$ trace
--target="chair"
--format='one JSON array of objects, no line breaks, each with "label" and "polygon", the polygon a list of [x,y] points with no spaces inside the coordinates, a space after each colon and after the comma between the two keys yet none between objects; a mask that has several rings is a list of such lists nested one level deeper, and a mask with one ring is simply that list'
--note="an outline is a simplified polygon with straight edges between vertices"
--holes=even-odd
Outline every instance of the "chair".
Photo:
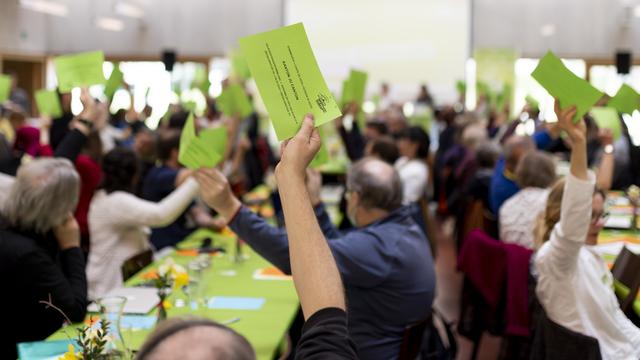
[{"label": "chair", "polygon": [[616,259],[611,271],[614,278],[630,290],[627,296],[623,299],[619,298],[621,310],[628,315],[633,309],[633,304],[640,289],[640,255],[637,255],[631,252],[625,245]]},{"label": "chair", "polygon": [[130,258],[125,261],[122,266],[121,269],[123,277],[123,281],[126,281],[153,261],[153,253],[151,249],[149,249]]},{"label": "chair", "polygon": [[530,356],[530,360],[562,360],[567,359],[598,360],[602,359],[598,341],[597,339],[571,330],[555,322],[548,318],[544,310],[540,309],[538,320],[535,329],[533,339],[532,350]]},{"label": "chair", "polygon": [[425,330],[428,324],[430,324],[432,320],[432,316],[430,314],[428,318],[406,327],[403,333],[403,339],[401,345],[400,354],[397,360],[415,360],[421,352],[422,344]]}]

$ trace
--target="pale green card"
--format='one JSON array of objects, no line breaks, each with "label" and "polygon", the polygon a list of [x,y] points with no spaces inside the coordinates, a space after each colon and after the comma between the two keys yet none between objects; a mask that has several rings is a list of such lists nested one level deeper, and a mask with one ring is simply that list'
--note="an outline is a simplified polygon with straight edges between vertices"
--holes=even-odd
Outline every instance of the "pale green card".
[{"label": "pale green card", "polygon": [[9,99],[11,90],[11,77],[7,75],[0,74],[0,103],[5,101]]},{"label": "pale green card", "polygon": [[631,114],[635,110],[640,108],[640,95],[631,87],[625,84],[623,84],[614,97],[607,103],[607,107],[613,108],[622,113]]},{"label": "pale green card", "polygon": [[105,83],[103,69],[104,55],[102,51],[96,51],[56,57],[54,60],[58,82],[58,87],[60,91],[64,93],[69,92],[75,87],[79,87]]},{"label": "pale green card", "polygon": [[238,116],[242,119],[246,118],[253,112],[253,108],[251,102],[243,88],[237,84],[232,84],[227,86],[216,100],[222,112],[228,116]]},{"label": "pale green card", "polygon": [[251,77],[251,73],[248,66],[247,62],[242,55],[239,50],[234,50],[231,54],[231,58],[232,70],[233,74],[237,76],[241,79],[247,79]]},{"label": "pale green card", "polygon": [[355,102],[361,106],[364,101],[366,90],[367,77],[368,77],[367,73],[361,71],[355,70],[351,70],[350,75],[347,81],[343,82],[342,104],[343,106],[349,103]]},{"label": "pale green card", "polygon": [[196,135],[196,131],[192,112],[190,113],[181,133],[179,152],[179,162],[189,169],[196,169],[204,167],[214,167],[222,160],[227,142],[227,130],[223,127],[213,128],[201,130],[199,135]]},{"label": "pale green card", "polygon": [[108,100],[111,101],[115,93],[118,88],[122,83],[124,78],[123,74],[119,68],[119,64],[116,63],[110,76],[105,85],[104,93]]},{"label": "pale green card", "polygon": [[35,92],[35,99],[36,103],[39,113],[43,116],[47,116],[53,118],[58,118],[62,116],[62,109],[58,95],[56,91],[50,90],[42,89]]},{"label": "pale green card", "polygon": [[577,111],[573,121],[580,119],[604,95],[585,80],[577,76],[567,69],[559,58],[549,51],[540,61],[538,65],[531,75],[535,79],[548,91],[550,95],[557,99],[561,108],[563,109],[572,105],[576,105]]},{"label": "pale green card", "polygon": [[597,124],[599,128],[611,130],[613,135],[614,141],[620,138],[622,132],[619,115],[616,109],[609,107],[595,107],[590,110],[592,116]]},{"label": "pale green card", "polygon": [[306,114],[310,113],[314,115],[316,127],[329,122],[340,116],[341,112],[320,71],[302,23],[292,25],[240,39],[240,45],[243,55],[247,62],[275,129],[278,139],[283,140],[290,138],[296,134]]},{"label": "pale green card", "polygon": [[318,152],[312,160],[308,167],[315,169],[329,162],[329,155],[328,150],[325,144],[325,139],[324,132],[322,128],[318,128],[321,140],[321,146]]}]

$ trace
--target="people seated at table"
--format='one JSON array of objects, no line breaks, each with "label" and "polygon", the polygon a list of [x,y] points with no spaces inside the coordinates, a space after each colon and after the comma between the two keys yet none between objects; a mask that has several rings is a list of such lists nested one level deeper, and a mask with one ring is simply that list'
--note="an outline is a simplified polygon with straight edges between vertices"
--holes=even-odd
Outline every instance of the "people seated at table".
[{"label": "people seated at table", "polygon": [[400,157],[395,163],[395,168],[398,173],[402,183],[403,193],[403,198],[402,202],[406,205],[420,200],[425,196],[429,173],[426,161],[429,151],[429,136],[420,126],[412,126],[399,133],[397,139],[397,144]]},{"label": "people seated at table", "polygon": [[365,156],[375,157],[389,164],[394,165],[399,158],[399,154],[398,147],[395,140],[389,136],[384,135],[380,137],[375,140],[369,141],[365,149]]},{"label": "people seated at table", "polygon": [[[172,129],[167,129],[160,132],[158,136],[157,155],[159,165],[149,170],[143,182],[142,191],[143,199],[159,203],[190,177],[191,171],[182,167],[178,160],[178,152],[180,141],[180,131]],[[159,250],[165,247],[175,245],[196,229],[198,225],[195,219],[197,215],[205,212],[198,205],[194,204],[184,210],[174,221],[159,227],[152,229],[150,240],[154,247]],[[177,119],[180,117],[176,116],[171,118]],[[210,219],[205,217],[205,222]],[[213,225],[204,223],[203,225]]]},{"label": "people seated at table", "polygon": [[[413,207],[402,207],[402,186],[399,176],[392,166],[380,160],[365,158],[352,166],[347,175],[348,204],[346,214],[357,228],[345,234],[339,233],[331,222],[322,204],[318,202],[313,204],[321,229],[327,238],[346,288],[348,307],[350,333],[362,358],[385,359],[396,357],[399,353],[403,332],[406,326],[425,319],[429,314],[435,293],[435,273],[429,245],[422,229],[412,220]],[[218,171],[212,170],[210,183],[202,185],[203,199],[229,222],[229,227],[257,252],[285,273],[291,273],[289,246],[285,230],[274,227],[242,205],[231,192],[226,178]]]},{"label": "people seated at table", "polygon": [[115,148],[105,155],[102,163],[104,178],[100,189],[93,197],[88,216],[90,233],[91,247],[87,264],[87,274],[89,298],[94,300],[123,285],[121,266],[128,259],[150,248],[149,237],[149,228],[163,227],[174,222],[190,205],[197,193],[199,188],[195,180],[189,177],[157,203],[136,197],[133,193],[139,172],[139,162],[134,152],[125,148]]},{"label": "people seated at table", "polygon": [[64,321],[80,322],[84,319],[87,305],[87,287],[84,267],[85,261],[80,245],[79,227],[73,215],[78,199],[80,179],[71,162],[65,159],[42,158],[21,166],[0,213],[0,274],[4,277],[3,294],[0,298],[0,305],[3,321],[7,326],[0,340],[0,359],[13,359],[17,357],[16,344],[20,342],[42,340],[61,327]]},{"label": "people seated at table", "polygon": [[520,189],[517,193],[505,201],[500,209],[499,218],[499,226],[500,238],[503,242],[514,243],[529,248],[534,248],[534,232],[538,217],[544,211],[550,186],[556,181],[555,163],[549,154],[539,151],[531,151],[524,156],[519,163],[515,175],[515,180]]},{"label": "people seated at table", "polygon": [[570,173],[563,182],[556,185],[550,193],[540,234],[543,243],[535,255],[535,272],[537,276],[536,294],[548,317],[553,321],[569,329],[597,339],[603,359],[640,359],[640,329],[634,326],[621,310],[613,290],[612,276],[604,261],[591,247],[597,243],[598,235],[604,224],[604,197],[602,193],[594,190],[595,176],[587,167],[586,134],[584,121],[572,122],[577,109],[573,106],[563,109],[556,103],[556,112],[559,126],[568,134],[572,146]]}]

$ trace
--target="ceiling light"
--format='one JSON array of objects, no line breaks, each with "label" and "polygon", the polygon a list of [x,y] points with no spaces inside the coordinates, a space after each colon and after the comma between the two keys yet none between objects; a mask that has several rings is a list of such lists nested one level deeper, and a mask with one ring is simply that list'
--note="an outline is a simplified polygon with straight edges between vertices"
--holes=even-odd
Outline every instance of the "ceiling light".
[{"label": "ceiling light", "polygon": [[64,4],[57,3],[52,1],[44,0],[20,0],[20,5],[22,8],[51,15],[60,16],[62,17],[68,15],[68,7]]},{"label": "ceiling light", "polygon": [[120,20],[116,18],[110,17],[98,17],[95,21],[95,26],[104,30],[113,31],[122,31],[124,28],[124,23]]},{"label": "ceiling light", "polygon": [[144,10],[137,6],[130,3],[119,1],[121,2],[117,2],[114,9],[115,13],[124,16],[138,19],[144,17]]},{"label": "ceiling light", "polygon": [[556,31],[556,28],[554,24],[544,24],[540,29],[540,34],[544,37],[549,37],[554,35]]}]

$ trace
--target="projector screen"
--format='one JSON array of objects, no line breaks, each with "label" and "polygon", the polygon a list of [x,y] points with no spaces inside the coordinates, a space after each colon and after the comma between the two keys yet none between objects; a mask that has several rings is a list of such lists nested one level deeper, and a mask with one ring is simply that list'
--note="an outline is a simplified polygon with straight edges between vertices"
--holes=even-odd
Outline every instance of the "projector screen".
[{"label": "projector screen", "polygon": [[308,0],[285,0],[284,9],[286,25],[303,21],[320,67],[331,90],[339,97],[342,82],[348,75],[351,68],[366,71],[369,75],[367,90],[369,96],[379,92],[380,83],[385,81],[391,84],[391,97],[397,101],[412,100],[417,96],[420,84],[427,83],[437,103],[451,102],[456,100],[455,81],[464,79],[465,61],[469,57],[470,41],[469,37],[470,21],[469,0],[327,0],[320,2]]}]

